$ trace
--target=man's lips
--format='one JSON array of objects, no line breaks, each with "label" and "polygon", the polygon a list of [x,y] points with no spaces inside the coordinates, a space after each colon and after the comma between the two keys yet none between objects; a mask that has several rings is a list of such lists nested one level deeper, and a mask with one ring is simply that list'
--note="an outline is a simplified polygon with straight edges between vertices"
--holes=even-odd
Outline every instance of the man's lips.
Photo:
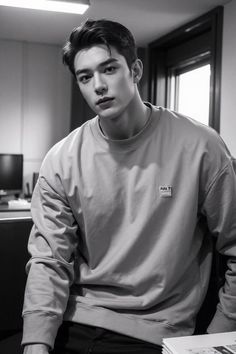
[{"label": "man's lips", "polygon": [[112,97],[104,97],[100,99],[96,102],[96,105],[102,104],[106,102],[112,101],[114,98]]}]

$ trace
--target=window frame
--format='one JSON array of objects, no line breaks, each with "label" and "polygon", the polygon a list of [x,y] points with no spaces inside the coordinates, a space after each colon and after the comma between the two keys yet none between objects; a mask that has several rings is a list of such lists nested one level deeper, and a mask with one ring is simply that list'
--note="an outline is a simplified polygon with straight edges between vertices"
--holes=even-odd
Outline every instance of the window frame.
[{"label": "window frame", "polygon": [[148,99],[152,104],[168,107],[170,101],[170,97],[168,81],[171,79],[171,70],[184,70],[191,67],[198,67],[208,60],[211,66],[210,93],[209,116],[209,125],[219,132],[220,130],[220,102],[221,80],[222,35],[223,29],[223,5],[218,7],[164,36],[149,44],[148,50],[149,58],[149,76]]},{"label": "window frame", "polygon": [[[178,111],[179,91],[179,77],[180,75],[195,69],[197,69],[203,66],[210,64],[210,57],[204,57],[203,59],[193,63],[189,63],[184,66],[180,67],[180,66],[169,68],[168,72],[167,73],[167,107],[169,107],[174,110]],[[174,94],[172,94],[173,87],[174,85]]]}]

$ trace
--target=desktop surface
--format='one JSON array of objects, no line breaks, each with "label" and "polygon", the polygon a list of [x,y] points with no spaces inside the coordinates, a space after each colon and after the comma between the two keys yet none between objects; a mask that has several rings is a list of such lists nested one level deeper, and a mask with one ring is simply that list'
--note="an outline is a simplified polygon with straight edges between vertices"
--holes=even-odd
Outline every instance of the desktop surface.
[{"label": "desktop surface", "polygon": [[19,210],[15,211],[11,210],[9,211],[6,210],[2,211],[0,207],[0,224],[2,223],[16,221],[16,222],[20,222],[30,220],[32,220],[31,212],[28,210]]},{"label": "desktop surface", "polygon": [[27,220],[31,220],[30,203],[26,203],[24,204],[20,203],[13,205],[6,204],[4,203],[5,204],[0,204],[0,222],[20,221]]}]

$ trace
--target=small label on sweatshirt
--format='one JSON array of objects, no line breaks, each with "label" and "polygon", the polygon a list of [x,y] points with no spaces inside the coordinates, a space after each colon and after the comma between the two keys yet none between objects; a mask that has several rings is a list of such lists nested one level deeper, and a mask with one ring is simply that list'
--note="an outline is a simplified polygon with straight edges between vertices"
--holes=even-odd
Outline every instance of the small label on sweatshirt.
[{"label": "small label on sweatshirt", "polygon": [[166,185],[161,185],[163,186],[159,186],[159,191],[160,197],[164,198],[171,197],[172,197],[172,186]]}]

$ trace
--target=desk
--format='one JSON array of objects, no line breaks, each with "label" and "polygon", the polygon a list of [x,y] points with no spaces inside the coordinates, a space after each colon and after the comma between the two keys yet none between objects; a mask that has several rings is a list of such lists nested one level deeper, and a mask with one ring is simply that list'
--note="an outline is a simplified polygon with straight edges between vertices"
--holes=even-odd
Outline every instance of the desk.
[{"label": "desk", "polygon": [[26,280],[25,266],[29,258],[27,246],[29,235],[32,225],[32,221],[30,211],[18,210],[20,211],[10,211],[5,209],[0,211],[0,279],[1,283],[0,300],[0,312],[1,316],[0,327],[0,331],[16,330],[22,328],[22,320],[21,316],[23,301],[25,284]]},{"label": "desk", "polygon": [[9,208],[9,206],[0,204],[0,220],[12,219],[17,220],[25,220],[25,218],[31,218],[31,215],[29,207],[20,206],[13,208],[14,207]]},{"label": "desk", "polygon": [[31,214],[29,210],[19,210],[15,211],[5,210],[3,211],[0,207],[0,223],[11,222],[22,222],[31,220]]}]

